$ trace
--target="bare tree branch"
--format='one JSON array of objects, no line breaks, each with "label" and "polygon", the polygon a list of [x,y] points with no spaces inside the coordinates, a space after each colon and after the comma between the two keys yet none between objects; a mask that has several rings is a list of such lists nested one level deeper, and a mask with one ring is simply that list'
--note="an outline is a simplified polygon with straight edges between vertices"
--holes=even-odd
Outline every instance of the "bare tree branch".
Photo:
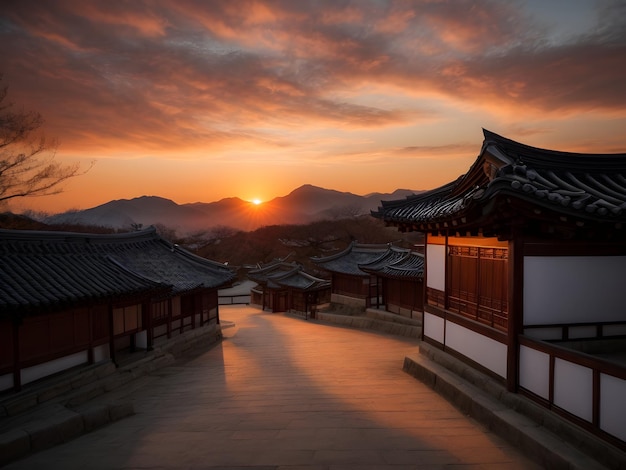
[{"label": "bare tree branch", "polygon": [[0,202],[19,197],[52,195],[62,192],[61,183],[73,177],[83,174],[93,166],[93,162],[87,170],[80,172],[80,165],[62,165],[54,160],[58,145],[58,141],[48,139],[39,132],[44,121],[40,114],[32,111],[14,111],[12,103],[6,101],[8,90],[7,86],[0,88]]}]

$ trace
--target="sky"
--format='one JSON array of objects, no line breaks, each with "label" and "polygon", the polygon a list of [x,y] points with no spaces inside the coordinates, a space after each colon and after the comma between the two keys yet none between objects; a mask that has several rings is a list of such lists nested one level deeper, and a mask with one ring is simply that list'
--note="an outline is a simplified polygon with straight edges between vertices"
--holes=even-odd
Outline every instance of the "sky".
[{"label": "sky", "polygon": [[76,1],[3,0],[0,4],[0,73],[10,101],[19,109],[38,111],[45,118],[44,134],[59,141],[54,159],[61,164],[78,164],[88,172],[67,182],[59,195],[14,200],[9,209],[18,212],[28,209],[50,213],[89,208],[114,200],[154,194],[179,203],[210,202],[230,197],[262,201],[287,194],[304,183],[357,194],[437,188],[465,173],[480,151],[483,128],[534,147],[575,152],[606,153],[626,152],[626,3],[622,0],[398,0],[319,1],[191,0]]}]

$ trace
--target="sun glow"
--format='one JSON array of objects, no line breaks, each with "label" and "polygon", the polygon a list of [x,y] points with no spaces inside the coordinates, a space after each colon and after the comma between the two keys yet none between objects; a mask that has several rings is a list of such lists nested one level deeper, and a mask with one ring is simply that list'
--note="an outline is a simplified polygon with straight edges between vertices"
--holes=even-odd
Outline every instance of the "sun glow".
[{"label": "sun glow", "polygon": [[256,198],[251,201],[254,205],[259,205],[263,202],[260,199]]}]

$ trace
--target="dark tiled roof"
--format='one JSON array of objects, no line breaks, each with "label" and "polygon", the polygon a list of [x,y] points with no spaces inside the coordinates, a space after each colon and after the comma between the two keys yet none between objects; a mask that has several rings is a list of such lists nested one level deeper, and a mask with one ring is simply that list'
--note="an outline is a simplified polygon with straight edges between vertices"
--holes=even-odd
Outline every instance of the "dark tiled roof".
[{"label": "dark tiled roof", "polygon": [[408,249],[396,247],[390,245],[384,253],[378,258],[368,263],[364,263],[359,265],[359,269],[369,272],[378,270],[386,266],[396,263],[404,258],[410,254],[410,250]]},{"label": "dark tiled roof", "polygon": [[280,260],[275,260],[266,264],[261,264],[258,268],[249,270],[247,274],[248,278],[258,283],[265,283],[270,279],[274,277],[279,277],[291,272],[301,269],[301,266],[295,262],[287,262]]},{"label": "dark tiled roof", "polygon": [[[418,230],[426,230],[468,226],[488,221],[492,224],[515,217],[515,211],[526,210],[526,219],[534,218],[533,214],[550,214],[554,218],[570,221],[573,226],[581,226],[587,223],[610,224],[619,230],[626,222],[626,154],[579,154],[540,149],[521,144],[484,130],[485,139],[479,156],[467,173],[451,183],[431,191],[408,197],[404,200],[384,201],[378,211],[371,212],[373,216],[384,219],[388,223]],[[513,208],[507,212],[506,204]]]},{"label": "dark tiled roof", "polygon": [[407,251],[403,256],[388,264],[375,263],[368,265],[361,265],[360,268],[365,271],[382,277],[408,279],[419,279],[423,278],[424,268],[424,255],[414,252]]},{"label": "dark tiled roof", "polygon": [[274,282],[283,287],[289,287],[305,291],[317,290],[325,288],[329,288],[331,284],[330,281],[321,279],[313,276],[300,270],[301,271],[291,272],[286,274],[282,277],[274,279]]},{"label": "dark tiled roof", "polygon": [[360,244],[354,242],[344,250],[336,254],[325,257],[315,257],[310,259],[321,268],[330,272],[360,276],[370,276],[359,268],[360,265],[374,263],[390,255],[391,245],[385,244]]},{"label": "dark tiled roof", "polygon": [[258,283],[274,289],[289,287],[301,290],[315,290],[330,287],[330,281],[324,280],[313,276],[304,272],[302,266],[294,262],[289,263],[278,261],[272,264],[266,265],[258,269],[252,270],[248,272],[248,277]]},{"label": "dark tiled roof", "polygon": [[227,284],[234,278],[234,274],[224,266],[198,257],[163,240],[153,228],[144,231],[125,234],[106,235],[58,232],[0,230],[0,313],[33,311],[49,307],[60,307],[99,299],[152,294],[157,290],[177,293],[199,287],[215,288]]}]

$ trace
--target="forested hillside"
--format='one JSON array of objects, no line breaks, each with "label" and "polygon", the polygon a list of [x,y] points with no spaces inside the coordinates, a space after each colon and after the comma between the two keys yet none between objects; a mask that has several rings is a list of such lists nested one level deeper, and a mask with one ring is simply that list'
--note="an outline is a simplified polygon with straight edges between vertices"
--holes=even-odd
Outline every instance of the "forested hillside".
[{"label": "forested hillside", "polygon": [[385,227],[382,222],[369,216],[361,216],[349,219],[321,221],[305,225],[278,225],[261,228],[251,232],[234,232],[213,240],[202,246],[190,246],[198,255],[239,268],[240,278],[245,274],[246,268],[259,263],[266,263],[278,258],[299,262],[306,267],[307,272],[325,277],[325,272],[317,272],[317,267],[309,258],[316,256],[326,256],[344,249],[352,242],[380,244],[393,242],[395,245],[410,248],[423,240],[420,233],[399,233],[396,228]]}]

